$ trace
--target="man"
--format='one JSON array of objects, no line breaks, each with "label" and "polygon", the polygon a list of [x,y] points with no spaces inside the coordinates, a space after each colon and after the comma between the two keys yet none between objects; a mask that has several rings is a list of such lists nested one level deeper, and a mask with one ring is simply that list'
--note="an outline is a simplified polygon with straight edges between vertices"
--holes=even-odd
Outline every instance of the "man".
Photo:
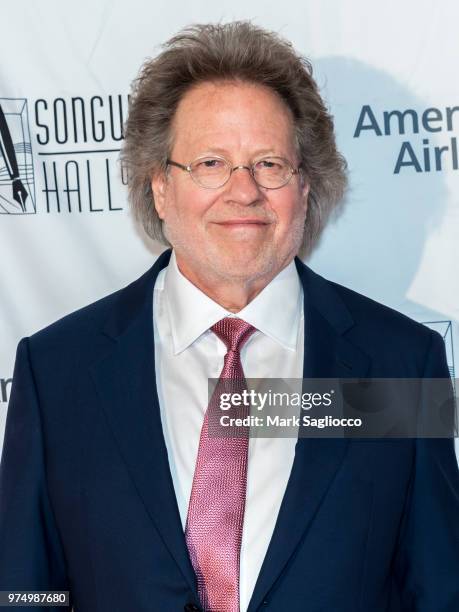
[{"label": "man", "polygon": [[448,377],[442,337],[399,314],[313,273],[296,255],[310,251],[345,190],[345,165],[335,146],[332,121],[321,100],[307,64],[288,43],[248,22],[190,27],[173,38],[158,57],[146,63],[134,88],[123,156],[130,173],[130,201],[148,233],[172,245],[143,276],[125,288],[65,318],[19,343],[7,423],[0,481],[0,590],[69,590],[75,612],[207,610],[213,612],[269,610],[355,612],[401,611],[436,612],[459,610],[459,476],[451,439],[386,439],[376,440],[215,437],[209,436],[207,383],[209,378]]}]

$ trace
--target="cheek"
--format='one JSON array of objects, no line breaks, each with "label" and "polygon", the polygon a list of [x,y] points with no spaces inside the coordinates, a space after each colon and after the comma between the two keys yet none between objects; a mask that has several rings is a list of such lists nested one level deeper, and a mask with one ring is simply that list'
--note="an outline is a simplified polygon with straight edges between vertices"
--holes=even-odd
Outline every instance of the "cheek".
[{"label": "cheek", "polygon": [[[205,217],[210,208],[214,205],[216,196],[212,193],[195,187],[192,185],[176,185],[171,194],[171,210],[175,216],[184,221],[198,223],[201,219],[205,219]],[[190,226],[190,230],[194,229]]]},{"label": "cheek", "polygon": [[303,201],[298,197],[288,197],[288,193],[286,196],[276,198],[271,207],[277,219],[277,224],[284,232],[288,231],[288,228],[297,221],[304,218],[305,214],[305,206]]}]

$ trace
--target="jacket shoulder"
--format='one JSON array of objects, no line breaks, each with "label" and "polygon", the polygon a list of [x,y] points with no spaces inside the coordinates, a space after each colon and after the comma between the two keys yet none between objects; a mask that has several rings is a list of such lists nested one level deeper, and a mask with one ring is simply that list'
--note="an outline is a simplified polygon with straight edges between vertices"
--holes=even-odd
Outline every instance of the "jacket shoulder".
[{"label": "jacket shoulder", "polygon": [[433,330],[397,310],[344,286],[332,281],[328,281],[333,288],[338,294],[351,313],[354,319],[359,325],[368,326],[378,329],[383,333],[389,333],[396,334],[399,338],[399,334],[423,338],[428,338]]},{"label": "jacket shoulder", "polygon": [[341,333],[369,357],[374,365],[374,376],[421,376],[425,370],[428,356],[434,347],[436,352],[441,355],[442,367],[444,371],[444,344],[442,336],[437,332],[394,309],[340,284],[326,279],[312,270],[307,266],[298,264],[300,273],[305,275],[306,287],[309,287],[313,295],[313,301],[323,316]]},{"label": "jacket shoulder", "polygon": [[375,364],[380,364],[376,369],[382,375],[387,375],[420,376],[427,370],[428,356],[432,350],[440,357],[442,376],[447,370],[446,357],[443,338],[438,332],[400,312],[346,287],[330,281],[331,285],[351,314],[355,324],[348,332],[348,337],[363,348],[373,359]]},{"label": "jacket shoulder", "polygon": [[36,332],[29,337],[30,346],[48,349],[54,346],[63,347],[63,343],[68,342],[75,346],[83,342],[85,338],[92,337],[101,330],[104,323],[111,312],[121,303],[131,295],[135,294],[137,288],[143,284],[150,272],[149,270],[127,285],[83,307],[71,312]]}]

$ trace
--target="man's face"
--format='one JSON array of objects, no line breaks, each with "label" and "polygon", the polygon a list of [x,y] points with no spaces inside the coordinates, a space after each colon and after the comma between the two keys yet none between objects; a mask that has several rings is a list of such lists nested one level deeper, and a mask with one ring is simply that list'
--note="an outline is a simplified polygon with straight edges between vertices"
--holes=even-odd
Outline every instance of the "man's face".
[{"label": "man's face", "polygon": [[[270,279],[289,263],[299,250],[302,238],[307,206],[308,187],[298,174],[293,175],[289,183],[278,189],[268,189],[257,185],[247,169],[235,170],[226,184],[216,189],[207,189],[195,184],[189,173],[171,165],[166,176],[162,175],[151,179],[156,209],[163,222],[166,235],[175,250],[178,264],[183,273],[190,278],[242,283],[266,277]],[[216,155],[227,159],[233,167],[239,165],[249,166],[262,157],[275,156],[286,158],[296,168],[298,164],[294,143],[292,117],[286,105],[274,92],[260,85],[236,82],[207,82],[190,89],[179,103],[173,123],[173,146],[170,157],[173,161],[186,165],[200,157]]]}]

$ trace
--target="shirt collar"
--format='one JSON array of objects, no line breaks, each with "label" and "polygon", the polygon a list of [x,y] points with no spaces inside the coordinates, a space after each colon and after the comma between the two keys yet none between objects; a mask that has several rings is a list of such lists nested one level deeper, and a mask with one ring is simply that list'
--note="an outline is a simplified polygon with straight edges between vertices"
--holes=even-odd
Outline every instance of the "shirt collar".
[{"label": "shirt collar", "polygon": [[280,271],[262,291],[238,313],[232,313],[214,301],[185,277],[178,268],[174,250],[172,250],[170,261],[165,272],[164,286],[167,309],[172,334],[174,355],[184,350],[218,321],[226,316],[239,317],[289,350],[296,350],[300,319],[303,314],[303,290],[293,259],[284,269]]}]

